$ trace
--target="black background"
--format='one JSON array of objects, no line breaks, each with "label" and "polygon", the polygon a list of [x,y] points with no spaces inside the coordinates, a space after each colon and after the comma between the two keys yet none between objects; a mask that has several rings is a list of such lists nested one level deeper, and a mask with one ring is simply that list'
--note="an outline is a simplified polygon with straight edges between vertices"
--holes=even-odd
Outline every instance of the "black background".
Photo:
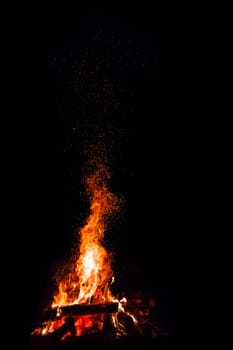
[{"label": "black background", "polygon": [[[197,14],[190,12],[184,14],[169,12],[134,11],[134,13],[117,11],[79,11],[78,15],[25,16],[7,16],[2,18],[1,27],[3,38],[1,42],[2,98],[1,124],[3,192],[2,264],[5,300],[24,308],[14,317],[19,331],[27,335],[39,307],[54,267],[68,254],[76,228],[85,220],[84,206],[80,193],[84,143],[99,130],[104,130],[112,174],[112,192],[121,193],[125,200],[124,212],[106,235],[106,242],[114,251],[114,264],[119,288],[144,289],[159,296],[162,304],[166,305],[166,317],[170,319],[173,330],[181,326],[181,334],[189,332],[196,334],[197,324],[200,334],[207,334],[214,329],[209,319],[213,312],[225,306],[225,276],[229,255],[226,249],[227,232],[226,222],[227,212],[226,202],[228,170],[227,152],[229,145],[227,121],[228,112],[227,67],[229,56],[227,41],[228,21],[224,14],[204,10]],[[226,331],[225,322],[222,318],[218,329]],[[95,87],[90,87],[95,80]]]}]

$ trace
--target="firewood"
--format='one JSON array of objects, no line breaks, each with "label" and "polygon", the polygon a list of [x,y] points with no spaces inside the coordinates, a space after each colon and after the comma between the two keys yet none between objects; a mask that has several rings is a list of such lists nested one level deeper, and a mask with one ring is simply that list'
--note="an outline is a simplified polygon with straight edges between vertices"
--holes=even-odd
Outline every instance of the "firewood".
[{"label": "firewood", "polygon": [[93,304],[75,304],[64,306],[62,306],[58,308],[53,308],[46,310],[42,316],[42,318],[41,322],[44,322],[49,320],[53,321],[62,318],[60,317],[71,315],[75,316],[90,315],[103,313],[101,314],[107,314],[116,313],[118,310],[118,302],[111,302],[113,303]]}]

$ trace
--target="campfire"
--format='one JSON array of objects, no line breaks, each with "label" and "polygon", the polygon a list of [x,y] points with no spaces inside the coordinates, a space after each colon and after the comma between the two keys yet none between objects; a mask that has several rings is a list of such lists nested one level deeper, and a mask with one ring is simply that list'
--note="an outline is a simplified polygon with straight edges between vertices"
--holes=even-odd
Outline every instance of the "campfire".
[{"label": "campfire", "polygon": [[[111,287],[114,282],[114,275],[112,267],[112,254],[104,247],[103,242],[105,232],[112,215],[120,209],[121,203],[119,197],[109,191],[108,186],[110,174],[106,166],[99,162],[95,162],[95,166],[85,178],[85,188],[89,198],[90,208],[85,224],[78,232],[79,239],[76,250],[72,257],[68,272],[60,277],[57,282],[57,290],[53,297],[53,301],[49,308],[43,311],[40,322],[31,332],[32,341],[38,344],[48,340],[58,344],[85,337],[101,337],[105,340],[115,342],[126,337],[143,335],[143,325],[148,323],[150,310],[156,303],[156,299],[147,297],[146,303],[141,296],[133,295],[129,302],[125,296],[117,297],[112,294]],[[153,325],[150,332],[152,337],[157,335],[157,328]]]}]

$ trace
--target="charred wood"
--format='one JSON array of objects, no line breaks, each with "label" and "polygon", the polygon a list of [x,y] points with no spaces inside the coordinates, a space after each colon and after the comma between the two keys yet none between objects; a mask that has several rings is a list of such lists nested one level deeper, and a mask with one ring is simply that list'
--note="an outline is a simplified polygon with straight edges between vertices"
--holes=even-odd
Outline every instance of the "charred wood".
[{"label": "charred wood", "polygon": [[99,313],[107,314],[116,313],[118,310],[118,302],[112,302],[114,303],[94,304],[76,304],[64,306],[57,308],[53,308],[46,310],[42,316],[42,318],[41,322],[44,322],[49,320],[52,321],[60,318],[64,316],[74,315],[79,316],[86,315],[101,314]]}]

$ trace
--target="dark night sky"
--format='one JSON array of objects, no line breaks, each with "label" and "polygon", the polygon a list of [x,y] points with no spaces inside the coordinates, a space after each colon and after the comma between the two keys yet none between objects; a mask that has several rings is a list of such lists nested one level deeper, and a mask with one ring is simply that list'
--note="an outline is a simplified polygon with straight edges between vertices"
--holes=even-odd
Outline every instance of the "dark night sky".
[{"label": "dark night sky", "polygon": [[[50,276],[51,269],[69,250],[74,230],[85,218],[84,208],[80,194],[84,143],[95,136],[97,130],[104,130],[112,174],[112,191],[122,194],[125,200],[125,209],[118,221],[106,235],[106,241],[114,248],[117,278],[122,285],[127,281],[137,288],[143,286],[158,293],[173,310],[181,297],[191,311],[195,309],[194,294],[197,300],[206,298],[210,301],[210,287],[224,289],[223,282],[216,283],[216,279],[224,277],[222,271],[228,255],[221,259],[225,226],[224,196],[227,176],[225,158],[227,143],[221,118],[226,112],[225,74],[227,52],[219,28],[221,24],[209,15],[207,20],[205,16],[196,17],[182,18],[179,22],[173,18],[167,27],[160,16],[144,13],[126,14],[85,11],[77,16],[20,17],[16,15],[2,19],[2,70],[4,94],[2,109],[3,120],[1,129],[4,153],[2,161],[4,204],[7,213],[4,229],[7,239],[2,248],[12,266],[7,276],[11,284],[13,275],[20,276],[21,282],[13,285],[25,305],[25,321],[20,320],[24,332],[29,328]],[[133,276],[133,268],[137,269],[137,276]],[[131,273],[132,283],[127,280]],[[181,26],[186,24],[187,32]]]}]

